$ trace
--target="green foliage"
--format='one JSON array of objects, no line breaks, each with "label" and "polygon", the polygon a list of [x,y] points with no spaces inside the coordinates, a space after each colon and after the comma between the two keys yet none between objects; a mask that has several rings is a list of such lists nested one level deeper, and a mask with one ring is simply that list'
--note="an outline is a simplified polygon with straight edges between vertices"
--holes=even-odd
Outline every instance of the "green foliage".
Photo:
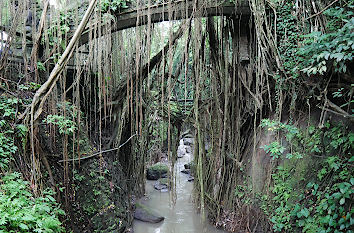
[{"label": "green foliage", "polygon": [[161,174],[169,172],[168,171],[168,166],[166,164],[158,163],[159,164],[155,164],[148,168],[149,169]]},{"label": "green foliage", "polygon": [[254,200],[251,197],[252,192],[252,188],[249,186],[248,186],[246,181],[245,180],[243,185],[237,185],[234,191],[234,194],[242,203],[247,205],[253,203]]},{"label": "green foliage", "polygon": [[[323,190],[319,190],[319,185],[315,183],[308,183],[307,187],[311,193],[312,199],[308,202],[313,204],[307,208],[302,204],[296,204],[293,211],[291,212],[291,216],[295,219],[298,227],[303,227],[305,232],[352,232],[351,230],[354,224],[353,221],[353,211],[351,208],[351,204],[352,200],[354,183],[354,179],[352,176],[349,182],[340,182],[336,183],[331,187],[327,187]],[[305,210],[308,213],[315,213],[312,215],[304,215]]]},{"label": "green foliage", "polygon": [[[59,45],[63,50],[66,47],[65,42],[61,37],[58,37],[58,34],[64,35],[70,31],[70,28],[71,20],[73,20],[73,16],[72,18],[73,13],[71,11],[67,12],[60,12],[59,17],[55,18],[52,19],[52,21],[51,25],[46,32],[48,35],[49,41],[49,45],[51,46],[55,46]],[[43,45],[45,43],[45,39],[43,36],[42,41]]]},{"label": "green foliage", "polygon": [[11,138],[13,131],[7,131],[0,133],[0,168],[3,169],[7,169],[10,162],[13,158],[12,155],[16,152],[18,148],[14,145],[14,141],[12,137]]},{"label": "green foliage", "polygon": [[277,169],[276,173],[272,174],[273,186],[271,190],[274,196],[272,199],[272,205],[275,206],[272,215],[273,215],[270,220],[273,224],[273,228],[276,232],[285,231],[291,229],[290,213],[291,207],[288,203],[290,197],[291,197],[293,189],[291,187],[288,182],[288,178],[290,177],[290,172],[286,169],[281,166],[280,165]]},{"label": "green foliage", "polygon": [[[327,17],[326,32],[315,31],[303,36],[299,31],[300,25],[297,25],[299,21],[293,13],[294,1],[283,1],[283,4],[276,4],[277,16],[276,24],[277,28],[279,51],[280,56],[285,73],[291,78],[295,79],[299,77],[300,70],[308,75],[322,75],[328,71],[333,67],[335,72],[340,72],[345,73],[347,70],[347,64],[352,61],[354,44],[354,33],[353,4],[348,4],[345,8],[337,7],[327,9],[324,13]],[[300,49],[299,43],[304,44]],[[275,79],[279,82],[279,77]],[[286,89],[288,87],[281,86]]]},{"label": "green foliage", "polygon": [[46,69],[43,63],[39,61],[37,63],[37,67],[39,71],[46,71]]},{"label": "green foliage", "polygon": [[19,103],[19,100],[15,98],[6,98],[5,96],[1,96],[0,99],[0,169],[7,169],[9,165],[11,160],[13,160],[13,155],[19,150],[15,143],[17,139],[22,139],[23,142],[25,142],[28,130],[26,126],[21,124],[15,124],[16,113],[16,109]]},{"label": "green foliage", "polygon": [[268,154],[269,152],[272,158],[273,159],[278,158],[282,155],[285,150],[285,147],[281,146],[276,140],[269,145],[265,145],[260,148],[263,148]]},{"label": "green foliage", "polygon": [[[76,25],[74,21],[76,17],[74,17],[74,10],[69,10],[67,11],[63,11],[59,12],[58,16],[51,18],[51,23],[49,27],[45,32],[48,36],[43,36],[41,42],[44,46],[48,44],[52,50],[53,48],[56,52],[51,55],[48,59],[52,59],[54,63],[57,63],[61,55],[61,52],[65,50],[67,44],[66,39],[67,41],[67,35],[71,29],[70,25]],[[40,71],[45,71],[46,69],[42,62],[37,62],[37,66]],[[48,43],[47,41],[46,37],[48,39]]]},{"label": "green foliage", "polygon": [[66,117],[59,115],[48,115],[44,122],[45,123],[56,125],[57,125],[59,129],[59,133],[62,134],[72,135],[77,128],[76,127],[76,123],[67,117]]},{"label": "green foliage", "polygon": [[352,83],[349,88],[340,88],[332,93],[333,98],[338,98],[342,99],[345,103],[340,106],[340,108],[346,107],[347,106],[349,107],[348,110],[351,110],[352,116],[354,116],[354,108],[352,107],[354,103],[354,98],[353,94],[354,88],[354,84]]},{"label": "green foliage", "polygon": [[64,216],[64,212],[60,209],[58,204],[52,196],[54,193],[50,190],[44,191],[42,197],[34,197],[28,189],[28,182],[22,180],[19,173],[12,173],[4,176],[0,182],[0,232],[63,232],[64,230],[58,218],[60,214]]},{"label": "green foliage", "polygon": [[[60,115],[49,115],[42,121],[45,123],[52,124],[58,126],[59,132],[60,134],[67,135],[73,135],[73,134],[77,129],[76,121],[75,120],[78,116],[78,109],[73,105],[69,102],[64,102],[66,103],[59,103],[57,104],[59,109],[60,109]],[[65,108],[66,113],[65,117],[63,113],[63,108]]]},{"label": "green foliage", "polygon": [[[271,189],[273,196],[264,198],[262,206],[268,207],[267,214],[273,224],[273,229],[278,232],[293,232],[300,229],[303,232],[351,232],[354,224],[352,202],[354,191],[354,173],[352,168],[354,160],[352,153],[354,149],[354,134],[346,127],[342,125],[333,125],[328,122],[325,123],[324,128],[318,128],[311,126],[302,131],[291,125],[284,124],[279,122],[266,119],[262,121],[261,125],[271,131],[278,131],[285,134],[286,139],[292,147],[292,156],[286,155],[287,159],[309,159],[309,157],[316,156],[318,164],[312,166],[313,170],[309,171],[310,182],[303,184],[307,187],[300,192],[296,191],[296,187],[304,181],[299,179],[294,185],[291,181],[294,176],[295,169],[281,165],[277,169],[272,175],[273,185]],[[277,144],[272,143],[273,146],[263,147],[276,154],[280,159],[280,152],[284,150]]]},{"label": "green foliage", "polygon": [[38,89],[40,89],[38,88],[42,85],[32,82],[31,82],[27,84],[21,84],[19,85],[19,89],[23,90],[27,90],[34,91]]},{"label": "green foliage", "polygon": [[127,3],[131,1],[127,0],[102,0],[101,3],[101,8],[102,12],[107,12],[109,11],[114,12],[118,12],[122,10],[123,9],[128,8]]},{"label": "green foliage", "polygon": [[[285,136],[288,141],[290,141],[297,137],[301,137],[301,134],[299,130],[295,127],[291,125],[289,125],[276,121],[271,121],[268,119],[263,119],[261,123],[261,127],[266,127],[270,131],[282,131],[286,133]],[[282,146],[279,142],[275,141],[269,145],[265,145],[261,147],[266,151],[264,152],[270,153],[270,155],[273,159],[277,159],[282,157],[286,149],[286,148]],[[294,152],[292,153],[287,153],[285,157],[289,159],[294,158],[302,158],[302,155],[298,152]]]},{"label": "green foliage", "polygon": [[[279,53],[282,63],[284,71],[289,78],[296,79],[299,77],[298,67],[299,59],[296,55],[298,48],[298,43],[300,39],[299,32],[297,25],[298,20],[294,14],[292,13],[294,5],[294,1],[288,0],[281,3],[283,4],[278,4],[276,9],[278,14],[276,23],[279,40]],[[289,87],[282,86],[282,88],[287,88]],[[279,82],[279,80],[276,81]]]},{"label": "green foliage", "polygon": [[[19,173],[13,173],[2,176],[0,182],[0,232],[63,232],[58,216],[64,214],[52,196],[54,192],[48,191],[44,191],[42,197],[34,197],[28,189],[28,183],[22,180]],[[8,98],[5,96],[0,96],[0,167],[2,171],[8,170],[13,159],[13,155],[20,150],[16,145],[17,140],[22,140],[23,146],[25,146],[28,129],[24,124],[16,124],[16,115],[21,106],[22,101],[16,98]]]},{"label": "green foliage", "polygon": [[302,71],[309,75],[323,74],[333,67],[335,71],[345,73],[347,70],[347,64],[352,61],[353,57],[354,41],[354,24],[353,11],[354,5],[349,5],[346,9],[338,7],[329,9],[324,12],[330,19],[327,27],[330,31],[326,33],[315,31],[304,36],[305,39],[303,48],[299,49],[298,55],[302,57],[302,61],[301,66],[304,67]]}]

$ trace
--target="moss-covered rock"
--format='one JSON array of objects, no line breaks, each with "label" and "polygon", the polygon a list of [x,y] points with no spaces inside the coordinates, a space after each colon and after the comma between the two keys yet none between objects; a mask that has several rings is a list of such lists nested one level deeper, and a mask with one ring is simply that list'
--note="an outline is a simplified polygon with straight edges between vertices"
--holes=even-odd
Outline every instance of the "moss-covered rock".
[{"label": "moss-covered rock", "polygon": [[81,165],[76,177],[77,188],[76,197],[77,197],[78,209],[74,211],[81,215],[81,221],[79,222],[76,230],[79,232],[100,232],[104,233],[113,232],[125,232],[130,226],[132,220],[129,211],[130,202],[128,193],[126,193],[126,185],[121,166],[118,164],[113,165],[107,156],[104,161],[94,160],[95,159],[84,161]]},{"label": "moss-covered rock", "polygon": [[154,188],[157,190],[163,191],[167,191],[170,190],[171,186],[171,179],[167,178],[161,178],[154,184]]},{"label": "moss-covered rock", "polygon": [[184,168],[187,169],[194,169],[195,167],[194,162],[192,161],[186,164],[184,164]]},{"label": "moss-covered rock", "polygon": [[134,214],[134,218],[141,221],[153,223],[157,223],[163,221],[164,219],[164,217],[157,215],[153,210],[146,206],[140,203],[136,203],[136,208]]},{"label": "moss-covered rock", "polygon": [[169,178],[161,178],[157,181],[160,183],[166,185],[170,185],[171,181]]},{"label": "moss-covered rock", "polygon": [[158,180],[159,178],[163,178],[167,177],[168,169],[169,171],[167,164],[157,163],[147,169],[147,179],[150,180]]}]

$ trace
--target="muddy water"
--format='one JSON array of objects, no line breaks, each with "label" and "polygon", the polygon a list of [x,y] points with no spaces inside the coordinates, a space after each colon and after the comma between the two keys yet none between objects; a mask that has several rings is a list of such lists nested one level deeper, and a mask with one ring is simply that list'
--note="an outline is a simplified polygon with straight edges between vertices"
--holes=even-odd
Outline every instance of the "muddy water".
[{"label": "muddy water", "polygon": [[189,175],[181,173],[184,168],[184,164],[190,162],[192,158],[190,154],[186,154],[183,158],[178,159],[175,165],[176,186],[175,191],[177,195],[175,205],[171,204],[171,192],[162,192],[155,190],[153,186],[156,181],[146,181],[146,190],[147,198],[141,202],[149,207],[160,215],[166,217],[163,222],[155,224],[147,223],[136,220],[134,221],[133,226],[134,233],[221,233],[226,231],[218,230],[207,222],[202,223],[201,219],[201,215],[197,213],[195,206],[192,201],[193,182],[187,182]]}]

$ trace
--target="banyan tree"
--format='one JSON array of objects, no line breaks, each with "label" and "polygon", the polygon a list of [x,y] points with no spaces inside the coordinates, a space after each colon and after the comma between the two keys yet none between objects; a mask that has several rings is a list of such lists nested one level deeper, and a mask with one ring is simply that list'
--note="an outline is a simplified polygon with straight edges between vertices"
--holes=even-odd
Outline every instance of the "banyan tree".
[{"label": "banyan tree", "polygon": [[[0,0],[0,7],[0,165],[0,232],[58,232],[62,231],[85,232],[130,232],[132,224],[135,204],[145,193],[146,168],[166,157],[168,166],[173,167],[177,160],[177,151],[181,137],[187,133],[194,137],[192,172],[194,176],[193,204],[203,220],[230,232],[351,232],[353,225],[353,100],[353,54],[354,41],[353,0],[320,1],[302,0],[120,0],[40,0]],[[178,197],[172,185],[169,193],[171,206]],[[174,169],[170,169],[167,176],[172,180],[176,175]],[[42,202],[43,210],[35,210],[37,204]],[[17,206],[17,200],[28,200]]]}]

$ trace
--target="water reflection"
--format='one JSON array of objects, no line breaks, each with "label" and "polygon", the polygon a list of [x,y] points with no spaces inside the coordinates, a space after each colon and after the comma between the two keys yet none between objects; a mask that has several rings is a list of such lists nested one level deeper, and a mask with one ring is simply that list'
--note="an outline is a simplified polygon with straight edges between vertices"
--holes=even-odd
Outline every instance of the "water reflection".
[{"label": "water reflection", "polygon": [[192,200],[193,182],[188,182],[189,175],[181,173],[184,168],[184,164],[190,162],[192,158],[190,154],[186,154],[184,157],[179,159],[175,165],[176,184],[175,189],[176,199],[176,203],[174,206],[171,202],[171,192],[162,193],[153,188],[155,181],[146,181],[146,193],[148,198],[140,202],[149,207],[160,215],[166,217],[163,222],[155,224],[147,223],[136,220],[134,221],[133,226],[134,233],[221,233],[226,231],[218,230],[207,222],[206,223],[202,223],[200,214],[198,214]]}]

